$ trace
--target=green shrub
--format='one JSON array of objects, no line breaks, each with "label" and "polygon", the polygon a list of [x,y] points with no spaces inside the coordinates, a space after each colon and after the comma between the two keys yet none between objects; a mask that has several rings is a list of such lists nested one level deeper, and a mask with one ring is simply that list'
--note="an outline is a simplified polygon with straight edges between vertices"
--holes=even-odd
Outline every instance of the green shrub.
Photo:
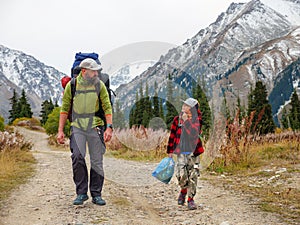
[{"label": "green shrub", "polygon": [[4,121],[4,119],[1,115],[0,118],[0,131],[4,131],[5,126]]},{"label": "green shrub", "polygon": [[28,126],[26,127],[40,126],[40,122],[37,118],[33,118],[21,117],[22,118],[18,118],[13,121],[12,125],[15,126]]},{"label": "green shrub", "polygon": [[[52,112],[48,115],[48,118],[44,126],[45,129],[47,134],[51,136],[53,136],[57,134],[58,130],[59,121],[60,111],[60,107],[55,107]],[[70,123],[68,120],[64,128],[64,132],[67,138],[70,134]]]}]

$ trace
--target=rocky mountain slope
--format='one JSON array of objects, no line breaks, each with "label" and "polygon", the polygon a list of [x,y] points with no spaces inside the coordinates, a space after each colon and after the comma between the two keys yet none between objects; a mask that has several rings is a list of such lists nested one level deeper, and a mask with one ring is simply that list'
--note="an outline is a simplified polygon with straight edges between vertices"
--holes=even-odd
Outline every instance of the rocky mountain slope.
[{"label": "rocky mountain slope", "polygon": [[[175,86],[175,93],[180,94],[191,95],[192,83],[200,80],[205,83],[207,94],[211,99],[210,103],[215,108],[214,112],[219,112],[224,91],[228,98],[228,102],[234,103],[237,96],[241,97],[246,105],[248,91],[255,83],[257,79],[262,80],[267,86],[270,98],[275,116],[283,104],[287,102],[290,95],[290,90],[299,86],[299,74],[294,72],[288,87],[282,88],[281,95],[285,97],[281,101],[282,105],[275,104],[279,91],[273,89],[279,86],[283,71],[287,71],[300,56],[300,0],[253,0],[246,3],[232,3],[225,12],[219,15],[215,22],[200,31],[180,46],[172,48],[155,63],[152,60],[141,65],[139,61],[111,73],[111,86],[116,88],[117,98],[127,116],[135,100],[135,95],[141,84],[148,84],[150,96],[154,94],[154,81],[158,83],[158,94],[160,98],[166,99],[166,86],[168,74],[172,74],[172,80]],[[65,75],[55,69],[20,51],[13,50],[0,45],[0,100],[1,105],[0,114],[7,118],[10,107],[9,101],[14,89],[19,93],[24,88],[35,116],[39,114],[42,101],[52,98],[53,103],[60,98],[62,91],[60,84],[60,78]],[[151,52],[155,51],[150,46]],[[142,48],[137,48],[139,53]]]},{"label": "rocky mountain slope", "polygon": [[7,118],[8,118],[8,112],[11,108],[9,98],[11,98],[13,94],[13,88],[20,95],[23,88],[30,103],[35,116],[39,116],[41,104],[44,100],[48,100],[51,98],[53,102],[57,101],[61,96],[62,90],[60,83],[60,78],[65,75],[52,67],[48,66],[31,56],[19,51],[7,48],[7,47],[0,45],[0,98],[1,108],[0,114]]},{"label": "rocky mountain slope", "polygon": [[[204,81],[212,104],[215,108],[214,112],[219,112],[223,96],[223,92],[229,92],[228,97],[236,97],[240,95],[246,105],[247,98],[246,97],[251,86],[255,85],[256,80],[261,79],[267,86],[269,93],[273,90],[275,81],[280,72],[300,57],[299,46],[300,42],[299,37],[300,15],[295,12],[300,12],[300,2],[297,0],[287,0],[265,1],[253,0],[247,3],[232,3],[227,10],[218,17],[217,20],[208,27],[199,31],[195,36],[188,40],[182,45],[172,49],[165,55],[161,57],[157,63],[127,85],[120,86],[117,90],[118,97],[125,111],[129,111],[135,99],[136,91],[141,83],[148,83],[150,92],[153,90],[155,80],[158,84],[159,92],[159,97],[166,98],[166,84],[168,75],[171,74],[175,87],[177,93],[191,94],[191,84],[199,79]],[[294,86],[299,82],[299,78],[295,77]]]}]

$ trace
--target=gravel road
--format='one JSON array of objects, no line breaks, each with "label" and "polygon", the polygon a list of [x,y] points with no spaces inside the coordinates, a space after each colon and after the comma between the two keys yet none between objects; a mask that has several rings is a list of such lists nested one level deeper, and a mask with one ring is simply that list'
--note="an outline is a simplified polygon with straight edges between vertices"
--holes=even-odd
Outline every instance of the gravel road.
[{"label": "gravel road", "polygon": [[91,198],[82,206],[73,206],[72,202],[75,197],[75,188],[72,178],[70,151],[54,151],[47,146],[47,135],[43,133],[22,129],[21,130],[25,137],[35,143],[32,152],[37,160],[36,171],[35,175],[25,184],[16,189],[6,202],[0,213],[0,225],[34,225],[103,224],[128,224],[132,225],[147,224],[155,225],[166,224],[235,225],[276,225],[285,224],[274,215],[260,211],[254,201],[244,196],[239,196],[230,190],[226,190],[212,186],[205,179],[205,173],[199,180],[198,193],[194,199],[199,209],[192,211],[187,210],[187,206],[177,206],[177,199],[179,190],[174,177],[168,185],[159,182],[150,175],[157,164],[135,162],[106,157],[104,161],[105,177],[103,196],[108,205],[98,206],[91,202]]}]

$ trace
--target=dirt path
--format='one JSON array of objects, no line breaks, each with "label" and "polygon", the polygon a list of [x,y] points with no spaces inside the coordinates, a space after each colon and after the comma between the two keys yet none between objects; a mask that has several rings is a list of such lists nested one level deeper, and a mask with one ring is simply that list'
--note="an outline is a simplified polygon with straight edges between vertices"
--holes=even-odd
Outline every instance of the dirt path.
[{"label": "dirt path", "polygon": [[73,206],[72,202],[75,197],[75,190],[72,178],[70,152],[54,151],[48,148],[45,134],[27,130],[23,134],[34,143],[33,153],[37,160],[36,173],[26,184],[17,189],[5,203],[6,207],[0,211],[0,225],[40,225],[95,224],[129,224],[133,225],[144,224],[183,224],[228,225],[277,225],[285,224],[273,215],[259,211],[255,203],[242,196],[237,196],[229,191],[212,186],[204,180],[200,179],[198,190],[195,200],[199,207],[193,211],[188,211],[186,206],[177,206],[177,194],[179,189],[174,178],[168,186],[154,179],[151,174],[156,165],[126,161],[106,157],[104,161],[106,178],[103,191],[103,197],[107,202],[107,206],[98,206],[93,204],[90,199],[82,206]]}]

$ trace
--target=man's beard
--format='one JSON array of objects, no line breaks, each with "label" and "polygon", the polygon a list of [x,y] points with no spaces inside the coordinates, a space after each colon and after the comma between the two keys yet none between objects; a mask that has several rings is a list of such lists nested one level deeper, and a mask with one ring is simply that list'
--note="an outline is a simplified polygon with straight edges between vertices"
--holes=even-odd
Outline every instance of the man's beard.
[{"label": "man's beard", "polygon": [[86,80],[89,85],[94,85],[99,82],[99,78],[97,76],[95,77],[90,78],[92,77],[86,77]]}]

